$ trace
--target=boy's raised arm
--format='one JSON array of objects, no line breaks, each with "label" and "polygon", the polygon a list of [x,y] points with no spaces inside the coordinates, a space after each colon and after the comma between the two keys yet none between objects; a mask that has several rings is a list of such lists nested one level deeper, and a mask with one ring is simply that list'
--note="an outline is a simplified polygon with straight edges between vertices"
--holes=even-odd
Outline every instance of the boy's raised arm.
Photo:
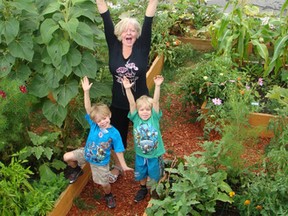
[{"label": "boy's raised arm", "polygon": [[130,83],[129,79],[125,77],[123,77],[122,82],[125,89],[126,95],[129,102],[130,112],[131,113],[133,113],[136,109],[136,103],[134,97],[132,93],[131,88],[134,84],[135,83]]},{"label": "boy's raised arm", "polygon": [[82,86],[82,87],[84,94],[84,106],[87,114],[90,114],[91,110],[91,106],[90,95],[90,89],[93,83],[89,83],[89,80],[87,76],[86,76],[81,80]]},{"label": "boy's raised arm", "polygon": [[163,76],[161,75],[156,75],[158,76],[154,77],[154,80],[155,86],[153,100],[153,106],[154,110],[158,113],[160,109],[159,107],[160,91],[160,87],[162,83],[164,80]]}]

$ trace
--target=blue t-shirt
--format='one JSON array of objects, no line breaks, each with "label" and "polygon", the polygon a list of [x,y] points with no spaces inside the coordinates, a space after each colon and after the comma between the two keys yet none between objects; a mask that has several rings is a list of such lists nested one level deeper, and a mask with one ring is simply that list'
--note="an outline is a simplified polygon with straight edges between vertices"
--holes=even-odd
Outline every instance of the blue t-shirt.
[{"label": "blue t-shirt", "polygon": [[152,113],[150,118],[147,120],[143,120],[140,118],[137,109],[135,112],[131,113],[129,111],[128,117],[133,123],[133,129],[134,145],[136,154],[141,156],[145,158],[156,158],[164,154],[165,152],[164,144],[162,138],[159,121],[162,116],[162,112],[156,113],[154,109],[152,109]]},{"label": "blue t-shirt", "polygon": [[92,120],[88,114],[87,115],[86,113],[85,118],[88,122],[90,126],[90,131],[86,142],[85,149],[85,160],[90,163],[95,165],[102,166],[106,165],[109,163],[111,154],[111,148],[113,148],[115,152],[123,152],[125,151],[119,131],[114,127],[112,125],[111,127],[106,129],[102,129],[93,121]]}]

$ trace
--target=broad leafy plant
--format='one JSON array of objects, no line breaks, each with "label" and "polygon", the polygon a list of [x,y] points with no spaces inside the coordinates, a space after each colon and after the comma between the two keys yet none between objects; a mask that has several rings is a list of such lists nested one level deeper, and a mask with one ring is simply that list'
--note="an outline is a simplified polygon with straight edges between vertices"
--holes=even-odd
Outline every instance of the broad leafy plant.
[{"label": "broad leafy plant", "polygon": [[[4,0],[0,2],[0,8],[2,12],[0,16],[0,33],[1,69],[0,78],[17,79],[27,83],[28,93],[41,99],[43,115],[63,132],[61,139],[65,140],[69,133],[64,133],[71,121],[70,118],[76,118],[80,111],[76,110],[71,111],[72,103],[79,94],[79,80],[85,75],[92,79],[96,78],[96,74],[98,70],[98,58],[103,50],[105,43],[103,32],[98,26],[102,20],[96,10],[95,2],[91,0],[69,0],[65,1],[57,0],[47,0],[43,1],[37,0],[29,0],[25,1],[15,0],[12,1]],[[98,91],[93,88],[91,96],[96,99],[100,95],[106,94],[109,97],[111,93],[106,83],[96,83]],[[48,99],[48,95],[52,96],[52,101]]]},{"label": "broad leafy plant", "polygon": [[191,155],[186,157],[185,156],[186,164],[180,163],[177,168],[167,168],[167,171],[171,173],[170,177],[171,181],[169,179],[159,184],[156,190],[158,194],[162,196],[162,199],[154,199],[149,202],[153,205],[145,210],[148,215],[206,215],[212,214],[215,211],[216,201],[219,201],[232,203],[233,201],[228,194],[232,191],[229,185],[225,182],[227,175],[225,171],[219,171],[211,174],[206,166],[205,168],[205,157],[196,157],[195,155]]}]

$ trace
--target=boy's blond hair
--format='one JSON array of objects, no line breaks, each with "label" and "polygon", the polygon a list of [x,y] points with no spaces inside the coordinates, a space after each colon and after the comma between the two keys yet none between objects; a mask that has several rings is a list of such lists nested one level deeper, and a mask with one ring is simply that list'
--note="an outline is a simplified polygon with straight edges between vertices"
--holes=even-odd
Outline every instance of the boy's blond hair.
[{"label": "boy's blond hair", "polygon": [[135,28],[137,32],[137,40],[140,37],[141,33],[141,26],[137,19],[129,17],[125,17],[127,18],[124,18],[115,25],[114,33],[117,37],[118,40],[121,41],[121,34],[128,28],[129,24],[132,24]]},{"label": "boy's blond hair", "polygon": [[97,103],[92,105],[90,114],[89,114],[91,119],[95,119],[96,116],[103,117],[107,117],[107,116],[111,117],[111,112],[109,108],[106,104],[101,103]]},{"label": "boy's blond hair", "polygon": [[150,97],[145,95],[142,95],[141,97],[136,100],[136,106],[137,110],[142,106],[147,106],[151,108],[152,110],[153,104],[153,98]]}]

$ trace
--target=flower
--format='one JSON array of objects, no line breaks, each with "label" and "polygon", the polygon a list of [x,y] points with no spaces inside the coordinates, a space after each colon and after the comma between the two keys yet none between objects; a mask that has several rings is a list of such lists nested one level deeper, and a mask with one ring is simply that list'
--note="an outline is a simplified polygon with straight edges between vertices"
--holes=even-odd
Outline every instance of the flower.
[{"label": "flower", "polygon": [[235,195],[235,192],[234,191],[230,191],[232,192],[229,192],[229,195],[232,199]]},{"label": "flower", "polygon": [[218,98],[214,98],[213,100],[212,98],[212,102],[215,104],[213,105],[221,105],[222,104],[222,100]]},{"label": "flower", "polygon": [[249,200],[245,200],[244,205],[250,205],[251,201]]},{"label": "flower", "polygon": [[258,84],[261,86],[263,86],[263,78],[259,78],[258,80]]},{"label": "flower", "polygon": [[19,90],[23,93],[27,93],[27,89],[25,85],[21,85],[20,87],[19,85]]},{"label": "flower", "polygon": [[0,90],[0,95],[2,98],[6,98],[6,93],[2,90]]},{"label": "flower", "polygon": [[206,80],[208,79],[208,76],[204,76],[203,79]]},{"label": "flower", "polygon": [[262,211],[262,206],[261,205],[257,205],[256,208],[256,209],[260,211],[261,209]]}]

